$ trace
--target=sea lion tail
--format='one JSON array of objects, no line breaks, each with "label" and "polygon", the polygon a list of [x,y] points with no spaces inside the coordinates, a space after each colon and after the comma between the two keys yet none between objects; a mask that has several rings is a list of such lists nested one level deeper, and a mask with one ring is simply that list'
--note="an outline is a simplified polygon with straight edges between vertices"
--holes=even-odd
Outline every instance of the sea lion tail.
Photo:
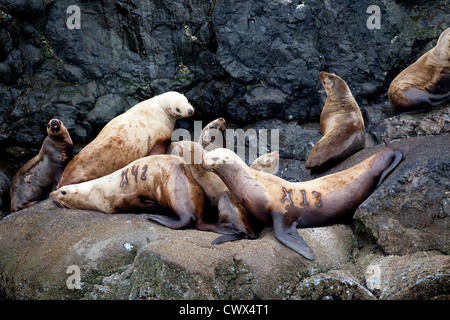
[{"label": "sea lion tail", "polygon": [[391,146],[386,139],[384,139],[385,145],[389,148],[394,152],[394,156],[393,160],[389,166],[389,167],[384,170],[380,177],[378,184],[376,188],[377,189],[385,179],[390,172],[401,162],[404,156],[402,151],[399,149]]}]

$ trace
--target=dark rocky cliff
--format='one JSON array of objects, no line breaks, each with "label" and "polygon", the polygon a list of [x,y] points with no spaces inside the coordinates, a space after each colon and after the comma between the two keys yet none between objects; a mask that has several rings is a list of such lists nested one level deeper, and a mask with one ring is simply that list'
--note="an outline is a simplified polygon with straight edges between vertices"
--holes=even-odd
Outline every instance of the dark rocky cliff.
[{"label": "dark rocky cliff", "polygon": [[[301,122],[317,120],[325,97],[317,75],[323,70],[336,73],[346,80],[358,102],[365,108],[375,101],[385,100],[388,85],[398,72],[435,44],[437,37],[448,25],[448,4],[446,0],[421,3],[386,1],[224,1],[138,1],[132,0],[80,2],[80,29],[70,29],[65,25],[70,15],[66,11],[73,1],[19,1],[1,0],[0,5],[0,141],[1,147],[21,145],[37,147],[45,134],[41,128],[51,116],[59,117],[68,127],[75,143],[88,143],[109,119],[139,101],[168,90],[182,91],[191,99],[196,109],[196,119],[208,120],[220,115],[242,126],[257,120],[276,118]],[[366,26],[368,6],[374,4],[381,8],[381,28],[369,30]],[[99,109],[106,116],[99,119]]]}]

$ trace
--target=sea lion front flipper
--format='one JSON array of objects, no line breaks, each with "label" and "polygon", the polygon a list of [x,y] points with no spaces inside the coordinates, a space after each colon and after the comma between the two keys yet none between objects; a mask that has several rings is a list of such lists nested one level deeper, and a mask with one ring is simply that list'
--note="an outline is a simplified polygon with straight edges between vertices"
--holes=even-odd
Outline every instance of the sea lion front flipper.
[{"label": "sea lion front flipper", "polygon": [[282,243],[293,250],[300,254],[307,259],[314,260],[313,252],[306,242],[298,233],[296,229],[296,222],[288,222],[285,215],[281,213],[276,212],[272,212],[271,214],[273,222],[274,232],[275,237]]},{"label": "sea lion front flipper", "polygon": [[164,154],[167,152],[167,148],[170,142],[171,141],[163,140],[159,140],[154,144],[153,148],[149,151],[148,156],[153,155]]}]

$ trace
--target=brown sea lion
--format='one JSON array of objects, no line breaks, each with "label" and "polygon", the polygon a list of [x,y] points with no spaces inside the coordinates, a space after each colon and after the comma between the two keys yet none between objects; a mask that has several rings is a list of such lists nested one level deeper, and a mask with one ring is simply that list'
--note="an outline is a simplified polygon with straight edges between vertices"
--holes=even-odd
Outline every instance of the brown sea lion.
[{"label": "brown sea lion", "polygon": [[316,171],[322,171],[327,169],[365,147],[365,128],[363,118],[359,107],[345,81],[335,74],[325,72],[321,72],[319,76],[322,84],[326,90],[327,98],[320,116],[320,127],[322,138],[315,145],[309,154],[305,164],[306,168]]},{"label": "brown sea lion", "polygon": [[154,154],[162,154],[166,152],[168,142],[170,142],[176,119],[193,115],[194,110],[185,96],[177,92],[167,92],[142,102],[136,105],[124,113],[114,118],[105,126],[94,140],[81,150],[67,166],[63,173],[58,188],[65,185],[83,182],[107,175],[127,165],[137,159]]},{"label": "brown sea lion", "polygon": [[51,193],[50,197],[57,205],[68,208],[77,209],[95,210],[107,213],[134,212],[147,212],[162,211],[166,213],[174,213],[176,217],[165,215],[147,214],[148,218],[170,228],[179,229],[188,227],[191,223],[195,223],[195,227],[200,230],[228,233],[230,231],[222,228],[218,224],[206,223],[203,218],[205,202],[203,190],[189,173],[189,169],[180,157],[165,154],[149,156],[136,160],[123,168],[103,177],[77,184],[64,186]]},{"label": "brown sea lion", "polygon": [[224,118],[221,117],[212,121],[203,128],[201,135],[198,142],[205,150],[210,151],[219,148],[225,147],[225,140],[223,136],[226,129],[226,122]]},{"label": "brown sea lion", "polygon": [[225,185],[217,175],[212,172],[207,171],[202,168],[200,164],[203,158],[207,153],[199,143],[185,140],[171,143],[172,155],[181,157],[188,166],[191,174],[204,191],[206,197],[212,207],[217,207],[221,194],[227,189]]},{"label": "brown sea lion", "polygon": [[313,180],[305,182],[292,183],[273,175],[253,170],[247,167],[234,153],[227,149],[217,149],[208,153],[203,160],[202,166],[207,170],[211,170],[217,174],[242,206],[255,218],[267,225],[273,224],[275,237],[282,243],[310,260],[314,259],[313,252],[297,232],[296,227],[318,227],[340,222],[350,217],[361,203],[376,189],[401,160],[403,155],[399,149],[391,146],[386,143],[386,148],[349,169]]},{"label": "brown sea lion", "polygon": [[50,191],[55,189],[60,179],[65,166],[69,162],[73,155],[73,142],[67,129],[59,119],[51,119],[47,125],[47,131],[48,135],[45,139],[37,156],[33,158],[20,168],[13,178],[10,186],[11,202],[11,213],[30,206],[46,197]]},{"label": "brown sea lion", "polygon": [[450,99],[450,27],[442,32],[435,47],[424,54],[415,62],[402,71],[392,82],[389,87],[388,94],[390,104],[397,112],[418,110],[427,111],[432,107],[442,103]]}]

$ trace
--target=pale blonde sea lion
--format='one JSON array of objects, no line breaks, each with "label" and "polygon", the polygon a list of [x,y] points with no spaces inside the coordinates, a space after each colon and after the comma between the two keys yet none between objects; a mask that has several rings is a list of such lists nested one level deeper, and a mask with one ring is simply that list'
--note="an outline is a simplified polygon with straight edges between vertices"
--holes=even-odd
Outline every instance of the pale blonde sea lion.
[{"label": "pale blonde sea lion", "polygon": [[[189,173],[189,169],[180,157],[165,154],[148,156],[137,160],[122,168],[106,176],[77,184],[66,185],[51,193],[50,197],[57,205],[68,208],[75,209],[97,210],[105,213],[136,212],[142,212],[149,213],[162,210],[167,215],[151,214],[146,215],[151,220],[156,221],[165,226],[175,229],[185,228],[194,222],[196,229],[222,233],[226,233],[230,231],[222,228],[217,224],[204,222],[204,209],[205,203],[203,190]],[[172,217],[169,213],[174,213],[176,217]]]},{"label": "pale blonde sea lion", "polygon": [[185,96],[177,92],[167,92],[142,102],[136,105],[124,113],[114,118],[105,126],[94,140],[81,150],[67,166],[63,173],[58,188],[65,185],[83,182],[107,175],[127,165],[137,159],[154,154],[162,154],[166,152],[167,145],[170,141],[176,120],[183,117],[188,117],[194,115],[194,110]]}]

